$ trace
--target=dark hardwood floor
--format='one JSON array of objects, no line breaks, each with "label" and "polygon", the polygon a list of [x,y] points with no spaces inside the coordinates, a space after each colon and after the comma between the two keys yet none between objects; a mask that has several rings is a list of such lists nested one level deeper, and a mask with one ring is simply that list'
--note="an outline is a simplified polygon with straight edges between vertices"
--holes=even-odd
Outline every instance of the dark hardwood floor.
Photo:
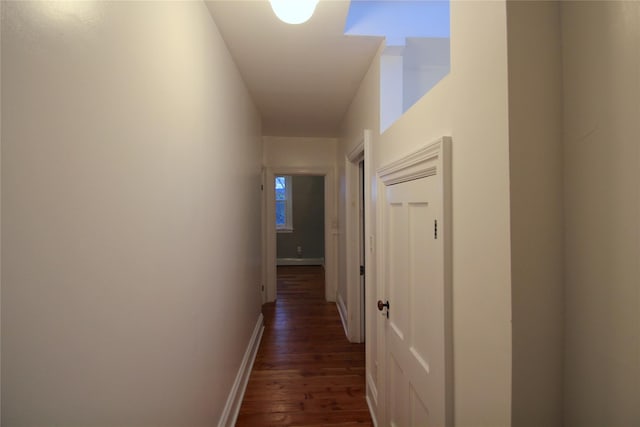
[{"label": "dark hardwood floor", "polygon": [[289,267],[278,267],[278,295],[276,303],[264,304],[265,330],[240,410],[236,426],[373,426],[365,399],[365,364],[364,345],[348,343],[335,304],[326,302],[324,296],[324,269],[318,266],[293,266]]}]

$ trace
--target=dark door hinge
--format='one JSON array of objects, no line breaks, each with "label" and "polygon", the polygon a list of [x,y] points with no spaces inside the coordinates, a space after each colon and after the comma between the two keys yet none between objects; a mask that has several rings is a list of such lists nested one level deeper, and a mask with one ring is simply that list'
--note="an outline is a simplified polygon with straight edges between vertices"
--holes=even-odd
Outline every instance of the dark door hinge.
[{"label": "dark door hinge", "polygon": [[365,275],[365,268],[362,264],[360,267],[360,274],[361,276]]},{"label": "dark door hinge", "polygon": [[434,220],[434,239],[437,239],[438,237],[438,227],[437,220]]}]

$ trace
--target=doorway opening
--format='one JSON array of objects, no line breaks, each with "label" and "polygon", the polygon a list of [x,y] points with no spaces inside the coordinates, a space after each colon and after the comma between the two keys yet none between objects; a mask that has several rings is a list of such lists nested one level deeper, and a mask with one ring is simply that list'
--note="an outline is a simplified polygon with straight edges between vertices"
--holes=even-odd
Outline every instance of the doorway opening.
[{"label": "doorway opening", "polygon": [[302,168],[278,167],[265,169],[264,176],[264,257],[264,279],[265,287],[263,295],[263,302],[274,302],[277,297],[277,266],[306,265],[322,266],[324,270],[324,297],[326,301],[335,301],[336,263],[335,203],[334,174],[333,168]]},{"label": "doorway opening", "polygon": [[310,175],[276,175],[274,183],[275,187],[276,252],[277,258],[277,266],[288,266],[292,265],[305,266],[324,266],[325,253],[324,230],[324,176]]},{"label": "doorway opening", "polygon": [[346,262],[346,293],[338,295],[338,306],[345,330],[351,342],[365,342],[372,338],[371,331],[372,322],[371,313],[374,305],[372,301],[376,296],[376,291],[374,287],[373,263],[372,208],[370,192],[371,188],[371,134],[370,130],[365,130],[362,141],[345,157],[346,222],[345,226],[346,242],[345,248]]}]

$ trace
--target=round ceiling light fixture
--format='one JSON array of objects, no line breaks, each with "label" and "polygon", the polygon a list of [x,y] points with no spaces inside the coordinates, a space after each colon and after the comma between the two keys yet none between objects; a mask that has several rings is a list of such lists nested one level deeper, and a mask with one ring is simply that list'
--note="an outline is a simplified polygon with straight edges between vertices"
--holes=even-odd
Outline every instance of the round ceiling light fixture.
[{"label": "round ceiling light fixture", "polygon": [[284,22],[290,24],[300,24],[309,20],[314,12],[319,0],[270,0],[271,7],[278,18]]}]

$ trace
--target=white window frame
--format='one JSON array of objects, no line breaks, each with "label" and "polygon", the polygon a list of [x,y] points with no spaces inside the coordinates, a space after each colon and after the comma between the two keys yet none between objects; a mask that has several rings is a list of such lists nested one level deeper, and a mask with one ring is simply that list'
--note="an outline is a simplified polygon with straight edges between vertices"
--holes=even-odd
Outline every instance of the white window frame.
[{"label": "white window frame", "polygon": [[[276,175],[274,181],[274,188],[275,186],[275,181],[279,178],[285,178],[285,224],[280,225],[276,223],[276,231],[279,233],[289,233],[293,232],[292,207],[293,202],[292,199],[292,176],[288,175]],[[277,197],[276,199],[276,205],[278,202]]]}]

